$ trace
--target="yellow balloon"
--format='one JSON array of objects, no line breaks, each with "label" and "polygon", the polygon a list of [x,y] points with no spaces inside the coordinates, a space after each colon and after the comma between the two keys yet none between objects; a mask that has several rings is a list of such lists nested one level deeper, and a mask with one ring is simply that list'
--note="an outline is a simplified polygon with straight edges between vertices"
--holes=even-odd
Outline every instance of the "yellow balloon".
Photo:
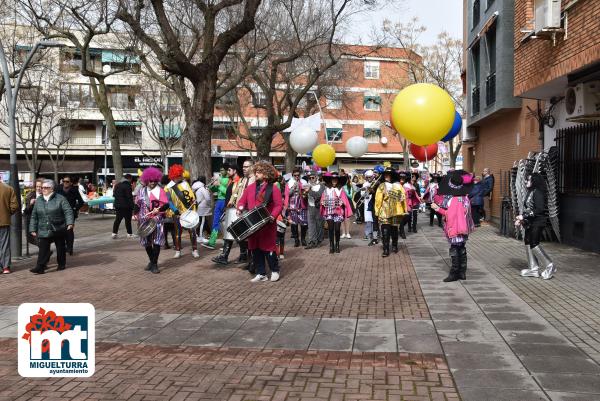
[{"label": "yellow balloon", "polygon": [[429,145],[437,142],[447,134],[452,127],[455,117],[455,107],[452,99],[448,93],[436,85],[420,83],[409,86],[401,91],[396,97],[392,105],[391,116],[393,126],[405,139],[414,144],[422,146]]},{"label": "yellow balloon", "polygon": [[336,155],[335,149],[331,145],[327,144],[321,144],[315,147],[312,153],[312,157],[314,161],[318,166],[323,167],[327,167],[333,164],[335,159]]}]

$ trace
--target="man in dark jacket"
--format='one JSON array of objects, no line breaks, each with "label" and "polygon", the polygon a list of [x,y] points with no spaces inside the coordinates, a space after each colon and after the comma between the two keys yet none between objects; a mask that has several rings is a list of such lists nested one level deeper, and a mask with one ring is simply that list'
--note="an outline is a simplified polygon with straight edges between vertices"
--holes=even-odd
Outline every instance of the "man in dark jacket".
[{"label": "man in dark jacket", "polygon": [[[84,205],[84,202],[77,187],[73,187],[73,182],[70,176],[66,176],[63,178],[62,185],[57,189],[56,193],[61,195],[65,197],[72,209],[74,218],[75,220],[78,216],[79,209]],[[65,237],[66,243],[66,251],[71,255],[73,255],[74,234],[74,230],[68,230]]]},{"label": "man in dark jacket", "polygon": [[[495,179],[491,172],[489,168],[483,168],[483,178],[481,182],[484,188],[483,194],[484,198],[488,198],[489,204],[490,214],[491,216],[491,205],[492,193],[495,183]],[[486,211],[484,206],[482,206],[481,211],[481,217],[485,220],[489,220],[489,217],[486,216]]]},{"label": "man in dark jacket", "polygon": [[113,190],[113,195],[115,199],[114,204],[116,215],[113,227],[112,238],[116,239],[118,235],[118,231],[121,222],[124,218],[128,238],[133,238],[131,222],[134,205],[134,201],[132,191],[133,191],[131,182],[133,177],[129,174],[125,174],[121,181],[117,184],[115,186]]},{"label": "man in dark jacket", "polygon": [[471,206],[472,216],[475,227],[480,227],[480,222],[482,214],[484,203],[484,196],[485,188],[478,175],[474,180],[474,184],[472,189],[469,195]]}]

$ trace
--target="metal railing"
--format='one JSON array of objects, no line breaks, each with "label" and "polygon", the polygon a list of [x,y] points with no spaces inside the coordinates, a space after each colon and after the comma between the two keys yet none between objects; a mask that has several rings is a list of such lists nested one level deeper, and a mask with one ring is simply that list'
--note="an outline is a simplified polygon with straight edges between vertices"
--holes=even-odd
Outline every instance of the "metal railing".
[{"label": "metal railing", "polygon": [[471,115],[475,115],[479,114],[480,110],[480,88],[479,86],[472,88],[471,105]]},{"label": "metal railing", "polygon": [[560,193],[582,195],[600,196],[600,122],[593,122],[559,130],[558,129],[556,138],[559,154],[559,162],[558,189]]},{"label": "metal railing", "polygon": [[490,106],[495,103],[496,99],[496,76],[495,72],[489,75],[486,80],[486,106]]}]

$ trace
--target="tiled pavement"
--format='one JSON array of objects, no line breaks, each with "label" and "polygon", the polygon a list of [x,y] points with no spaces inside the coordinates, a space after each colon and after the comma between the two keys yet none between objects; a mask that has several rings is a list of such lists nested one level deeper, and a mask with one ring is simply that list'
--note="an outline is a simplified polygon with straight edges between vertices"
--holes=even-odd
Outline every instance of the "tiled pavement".
[{"label": "tiled pavement", "polygon": [[[600,400],[600,370],[579,338],[574,341],[572,324],[557,325],[554,313],[588,312],[581,317],[569,316],[572,320],[584,323],[586,330],[596,325],[592,288],[600,276],[593,271],[594,254],[576,260],[576,265],[564,270],[559,256],[559,275],[550,281],[520,279],[516,274],[522,263],[522,247],[515,241],[494,236],[489,228],[481,229],[470,238],[468,280],[462,283],[440,283],[447,270],[447,245],[438,229],[424,227],[419,234],[410,236],[400,254],[381,260],[379,247],[367,248],[362,240],[345,241],[342,254],[331,257],[323,249],[307,252],[288,248],[281,282],[250,285],[248,274],[234,267],[214,268],[208,262],[209,253],[201,249],[202,259],[192,260],[189,255],[178,261],[169,260],[168,250],[161,255],[163,271],[158,277],[141,271],[142,251],[134,241],[108,241],[95,234],[93,247],[70,260],[67,272],[33,276],[24,270],[0,278],[0,304],[13,305],[30,300],[36,292],[43,301],[92,302],[98,310],[97,372],[92,379],[28,380],[16,376],[14,339],[0,340],[0,374],[8,379],[0,382],[0,399],[74,398],[115,399],[310,400],[430,400],[457,399],[454,381],[463,400]],[[14,308],[0,310],[0,336],[14,337]],[[556,293],[551,302],[544,302],[539,294],[551,287]],[[582,304],[574,289],[586,288]],[[548,306],[539,315],[539,304]],[[453,373],[451,378],[442,351]],[[86,287],[87,293],[72,290]],[[110,253],[99,250],[110,246]]]},{"label": "tiled pavement", "polygon": [[[481,245],[482,241],[477,242],[478,235],[488,235],[486,243],[494,250],[513,240],[491,237],[487,232],[492,228],[485,228],[472,236],[468,244],[469,264],[466,281],[446,284],[439,281],[448,269],[448,245],[437,228],[424,227],[419,235],[408,238],[407,245],[437,332],[457,386],[463,400],[577,400],[600,400],[600,366],[558,330],[531,305],[514,294],[489,266],[504,259],[521,256],[516,253],[497,252],[495,256],[482,258],[474,249]],[[523,280],[542,286],[569,279],[569,272],[564,272],[551,281],[525,279],[518,277],[518,270],[510,269],[511,281]],[[560,293],[555,295],[555,300],[560,301]]]}]

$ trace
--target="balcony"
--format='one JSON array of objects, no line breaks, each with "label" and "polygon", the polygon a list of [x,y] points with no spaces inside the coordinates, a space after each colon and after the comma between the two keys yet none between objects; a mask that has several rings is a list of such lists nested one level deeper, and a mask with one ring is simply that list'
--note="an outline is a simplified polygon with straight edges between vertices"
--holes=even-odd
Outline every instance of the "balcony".
[{"label": "balcony", "polygon": [[479,86],[472,88],[471,105],[471,115],[475,115],[479,114],[480,110],[480,88]]},{"label": "balcony", "polygon": [[488,107],[494,104],[496,100],[496,77],[495,73],[492,73],[487,77],[486,82],[486,106]]}]

